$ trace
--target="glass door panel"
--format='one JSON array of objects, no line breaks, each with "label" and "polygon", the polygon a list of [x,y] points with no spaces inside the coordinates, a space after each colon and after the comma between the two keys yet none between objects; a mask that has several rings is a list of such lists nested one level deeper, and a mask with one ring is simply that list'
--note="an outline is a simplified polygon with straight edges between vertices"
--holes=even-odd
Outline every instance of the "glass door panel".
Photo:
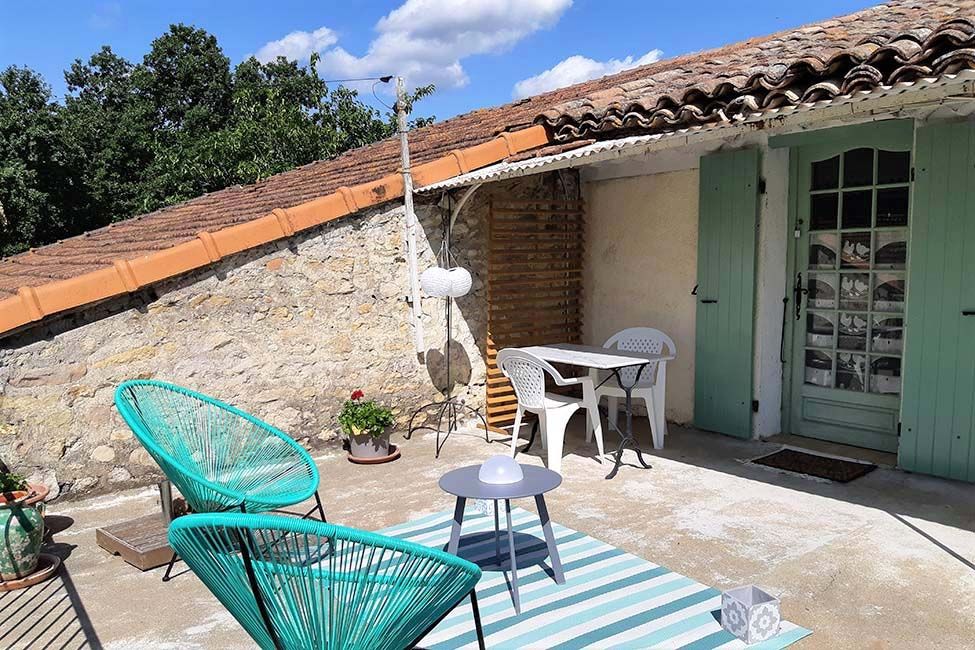
[{"label": "glass door panel", "polygon": [[797,192],[796,241],[793,271],[798,307],[792,313],[791,397],[789,403],[789,430],[793,433],[878,449],[896,450],[901,384],[901,356],[904,350],[904,313],[909,252],[911,185],[911,136],[899,135],[888,142],[865,126],[861,142],[871,142],[871,146],[846,146],[839,140],[801,146],[794,159],[798,166],[792,191]]}]

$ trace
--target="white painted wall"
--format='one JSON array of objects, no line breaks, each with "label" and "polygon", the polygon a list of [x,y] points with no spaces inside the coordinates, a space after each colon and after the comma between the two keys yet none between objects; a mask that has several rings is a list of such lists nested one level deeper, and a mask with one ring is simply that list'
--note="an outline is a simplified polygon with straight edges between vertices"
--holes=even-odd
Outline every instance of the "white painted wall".
[{"label": "white painted wall", "polygon": [[667,401],[666,416],[672,421],[687,423],[693,421],[694,366],[696,301],[690,293],[697,281],[698,172],[696,168],[649,175],[584,182],[583,189],[587,203],[586,258],[584,268],[584,342],[600,346],[611,334],[628,327],[649,325],[667,332],[678,346],[678,358],[668,364]]},{"label": "white painted wall", "polygon": [[[770,149],[763,147],[761,176],[766,180],[766,192],[761,198],[759,206],[759,237],[757,250],[754,361],[754,399],[759,400],[759,411],[753,416],[753,433],[757,438],[781,433],[783,366],[781,360],[783,301],[790,285],[786,276],[787,246],[791,244],[788,231],[789,149]],[[787,306],[791,314],[793,306],[790,302]]]},{"label": "white painted wall", "polygon": [[[584,342],[600,346],[611,334],[626,327],[645,325],[662,329],[673,337],[678,347],[678,359],[668,366],[667,418],[680,423],[693,422],[696,301],[689,293],[697,282],[698,206],[698,157],[708,151],[702,149],[636,157],[582,168],[583,191],[587,202],[587,249],[584,273]],[[789,288],[786,267],[788,237],[788,150],[768,150],[764,134],[753,134],[726,145],[760,147],[762,154],[761,176],[766,180],[766,192],[760,200],[756,277],[754,376],[754,399],[759,400],[759,410],[753,419],[753,435],[761,438],[781,432],[783,365],[780,360],[782,333],[783,299]]]}]

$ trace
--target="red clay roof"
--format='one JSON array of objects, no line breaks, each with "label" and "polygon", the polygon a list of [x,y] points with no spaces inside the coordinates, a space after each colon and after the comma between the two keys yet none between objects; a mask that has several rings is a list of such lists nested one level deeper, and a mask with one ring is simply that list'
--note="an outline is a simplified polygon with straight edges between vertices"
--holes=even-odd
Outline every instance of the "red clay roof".
[{"label": "red clay roof", "polygon": [[[0,261],[0,335],[44,316],[133,290],[210,263],[219,258],[400,196],[403,188],[396,174],[400,157],[396,140],[388,140],[277,175],[250,186],[231,188]],[[669,100],[697,106],[699,98],[716,92],[715,87],[752,88],[796,68],[796,61],[814,60],[818,76],[827,76],[836,62],[862,61],[878,50],[861,44],[889,41],[899,33],[914,29],[920,43],[946,20],[974,14],[975,0],[919,2],[901,0],[845,16],[705,52],[667,60],[502,106],[474,111],[412,132],[410,138],[417,186],[422,186],[535,149],[555,140],[579,136],[561,128],[588,113],[596,117],[596,137],[605,137],[617,99],[630,93],[641,106],[652,107]],[[970,32],[956,30],[937,45],[959,49],[970,40]],[[661,130],[663,122],[651,120],[643,129]],[[537,117],[547,126],[530,126]]]},{"label": "red clay roof", "polygon": [[611,85],[555,106],[536,117],[536,123],[544,124],[558,141],[597,137],[602,133],[634,130],[643,133],[725,121],[755,112],[788,105],[832,99],[837,96],[927,77],[936,77],[975,67],[975,3],[970,0],[899,2],[717,50],[658,63],[614,76]]}]

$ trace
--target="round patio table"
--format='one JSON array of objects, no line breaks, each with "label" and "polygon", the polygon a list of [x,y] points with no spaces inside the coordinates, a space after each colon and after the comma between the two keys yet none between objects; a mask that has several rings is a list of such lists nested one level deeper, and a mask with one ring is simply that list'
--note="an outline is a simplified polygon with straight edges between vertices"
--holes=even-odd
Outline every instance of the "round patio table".
[{"label": "round patio table", "polygon": [[557,584],[564,584],[565,580],[548,512],[544,498],[544,494],[558,487],[562,481],[561,475],[546,468],[521,465],[525,477],[519,482],[501,485],[484,483],[478,479],[479,465],[473,465],[451,471],[440,478],[439,485],[442,490],[457,497],[447,552],[457,555],[465,507],[467,499],[485,499],[494,501],[494,514],[496,557],[499,567],[501,563],[499,519],[499,501],[504,501],[506,513],[513,603],[517,613],[521,612],[517,578],[517,568],[510,499],[534,497],[544,535],[554,577]]}]

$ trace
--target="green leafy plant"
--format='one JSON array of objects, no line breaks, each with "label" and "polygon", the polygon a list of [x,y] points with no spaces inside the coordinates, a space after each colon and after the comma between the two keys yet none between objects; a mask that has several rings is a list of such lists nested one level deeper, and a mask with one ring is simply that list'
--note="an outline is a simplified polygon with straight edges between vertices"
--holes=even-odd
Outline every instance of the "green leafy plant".
[{"label": "green leafy plant", "polygon": [[356,390],[344,404],[338,418],[343,432],[347,435],[369,435],[375,437],[384,435],[389,427],[393,425],[394,418],[391,410],[373,400],[364,400],[364,393],[360,390]]},{"label": "green leafy plant", "polygon": [[20,491],[26,491],[28,488],[28,484],[24,476],[10,472],[0,472],[0,493],[6,493]]}]

